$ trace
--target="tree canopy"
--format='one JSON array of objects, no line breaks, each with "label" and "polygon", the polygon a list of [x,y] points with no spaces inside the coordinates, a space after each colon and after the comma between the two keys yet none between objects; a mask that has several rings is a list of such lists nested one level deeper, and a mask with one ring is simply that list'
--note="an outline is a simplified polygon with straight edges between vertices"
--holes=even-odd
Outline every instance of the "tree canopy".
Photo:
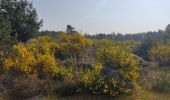
[{"label": "tree canopy", "polygon": [[[0,33],[1,34],[10,34],[11,37],[17,37],[18,41],[22,41],[24,42],[33,37],[35,37],[38,32],[39,29],[42,25],[42,20],[39,20],[36,9],[33,7],[32,3],[30,3],[26,0],[0,0],[0,20],[4,21],[1,24],[2,26],[4,30],[1,32]],[[2,25],[2,24],[6,24],[4,25]]]}]

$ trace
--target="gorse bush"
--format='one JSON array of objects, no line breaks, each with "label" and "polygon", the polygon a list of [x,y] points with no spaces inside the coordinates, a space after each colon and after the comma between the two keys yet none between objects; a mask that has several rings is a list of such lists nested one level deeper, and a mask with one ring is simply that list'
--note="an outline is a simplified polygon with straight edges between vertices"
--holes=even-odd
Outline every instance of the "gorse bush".
[{"label": "gorse bush", "polygon": [[[89,40],[78,34],[73,35],[73,36],[63,34],[61,41],[57,41],[57,42],[52,38],[48,36],[45,36],[39,37],[36,39],[29,40],[28,42],[24,44],[22,43],[17,43],[19,44],[13,46],[13,50],[10,56],[5,59],[3,64],[5,69],[11,70],[12,69],[16,69],[20,71],[30,77],[34,78],[43,76],[44,73],[49,73],[53,75],[59,74],[58,75],[61,77],[67,77],[67,78],[72,76],[71,73],[72,68],[71,70],[69,67],[65,67],[60,64],[63,59],[57,59],[61,57],[61,56],[65,56],[69,61],[71,58],[75,58],[70,61],[76,59],[75,63],[78,63],[78,59],[82,59],[80,57],[80,55],[84,56],[80,53],[85,53],[81,51],[87,49],[85,48],[92,45],[92,41]],[[67,38],[71,38],[69,39],[65,39],[69,41],[69,42],[63,41],[65,40],[64,37]]]},{"label": "gorse bush", "polygon": [[55,74],[59,71],[58,70],[59,65],[57,62],[54,55],[54,49],[58,48],[58,45],[54,42],[51,41],[49,37],[39,37],[39,38],[35,40],[36,39],[31,40],[25,44],[20,43],[16,45],[13,46],[13,51],[9,57],[4,60],[4,68],[9,70],[12,69],[16,69],[20,71],[28,76],[33,78],[38,77],[42,74],[48,72],[46,73]]},{"label": "gorse bush", "polygon": [[[115,96],[121,94],[131,93],[136,85],[136,81],[138,74],[138,61],[125,49],[119,46],[115,47],[111,47],[103,48],[94,47],[94,41],[90,40],[79,34],[74,34],[70,35],[68,34],[62,33],[55,36],[57,37],[42,36],[35,39],[31,39],[25,43],[20,43],[13,45],[12,50],[9,55],[2,60],[4,69],[8,72],[12,71],[16,71],[16,75],[22,75],[31,79],[50,79],[60,83],[64,83],[64,84],[54,88],[58,90],[51,90],[53,91],[57,91],[59,94],[61,89],[61,94],[65,93],[67,94],[80,93],[97,94],[101,94]],[[106,75],[102,73],[105,68],[110,68],[118,74],[111,74],[111,77]],[[90,63],[86,60],[92,59],[89,57],[94,57],[95,61],[94,63]],[[96,54],[98,54],[98,59],[96,58]],[[93,52],[93,56],[89,55]],[[106,73],[110,73],[107,70]],[[96,52],[96,48],[98,49]],[[88,50],[91,49],[91,51]]]},{"label": "gorse bush", "polygon": [[[98,55],[102,64],[96,64],[91,68],[93,69],[83,70],[79,72],[81,74],[78,74],[80,79],[81,88],[78,89],[78,92],[82,93],[101,94],[115,96],[119,94],[131,94],[137,85],[138,69],[138,60],[135,59],[132,54],[125,50],[121,47],[112,47],[110,48],[99,49],[98,51]],[[110,77],[106,75],[102,75],[102,71],[106,68],[103,67],[108,67],[112,69],[119,74],[110,74],[112,75],[116,75],[109,78],[107,77]]]},{"label": "gorse bush", "polygon": [[58,50],[59,46],[51,37],[45,36],[41,36],[43,37],[38,37],[37,39],[33,39],[29,41],[25,44],[26,47],[32,51],[37,53],[40,54],[54,54],[57,48]]},{"label": "gorse bush", "polygon": [[36,67],[34,67],[36,64],[36,60],[31,52],[29,52],[23,44],[20,44],[13,46],[13,53],[9,58],[5,59],[4,64],[4,68],[8,70],[13,69],[18,69],[22,71],[20,72],[26,72],[24,73],[30,76],[34,77],[36,73],[34,69]]},{"label": "gorse bush", "polygon": [[81,71],[82,78],[80,80],[81,87],[77,90],[79,91],[77,92],[90,94],[101,95],[106,95],[115,96],[120,92],[117,89],[117,83],[115,79],[114,78],[109,80],[106,79],[106,76],[103,76],[100,74],[103,67],[102,68],[102,64],[95,64],[93,67],[93,69],[82,72]]},{"label": "gorse bush", "polygon": [[67,53],[73,51],[78,54],[81,52],[85,51],[86,47],[92,46],[93,45],[93,41],[90,40],[79,34],[67,35],[66,36],[63,32],[63,36],[59,37],[62,39],[60,40],[59,38],[60,41],[59,42],[61,46],[62,47],[66,49],[64,50],[69,50],[64,52],[65,53]]},{"label": "gorse bush", "polygon": [[61,33],[57,35],[57,40],[59,41],[57,41],[60,46],[59,53],[56,53],[56,55],[60,60],[67,61],[73,63],[74,66],[77,66],[78,62],[85,62],[88,58],[86,57],[89,57],[89,51],[88,51],[90,47],[94,44],[92,40],[88,39],[83,36],[79,34],[71,34]]},{"label": "gorse bush", "polygon": [[159,64],[163,66],[170,65],[170,61],[169,63],[170,59],[170,46],[165,44],[159,44],[149,50],[149,52],[150,58],[154,61],[158,62]]},{"label": "gorse bush", "polygon": [[103,91],[102,92],[102,87],[104,84],[104,77],[100,76],[100,72],[102,68],[102,65],[101,64],[97,64],[92,67],[95,67],[91,70],[88,70],[84,72],[83,71],[81,82],[83,85],[83,91],[86,92],[90,92],[95,94],[99,94],[100,92],[100,95]]},{"label": "gorse bush", "polygon": [[[98,49],[98,55],[101,62],[103,63],[104,67],[109,67],[118,72],[120,76],[121,79],[116,82],[117,85],[115,86],[118,88],[118,92],[122,92],[123,93],[129,91],[130,93],[130,91],[127,85],[129,84],[127,83],[133,84],[134,86],[138,83],[136,82],[138,75],[138,69],[139,63],[138,65],[138,60],[134,58],[132,54],[118,46],[115,47],[105,48]],[[114,81],[116,80],[113,80],[113,83],[115,83]]]}]

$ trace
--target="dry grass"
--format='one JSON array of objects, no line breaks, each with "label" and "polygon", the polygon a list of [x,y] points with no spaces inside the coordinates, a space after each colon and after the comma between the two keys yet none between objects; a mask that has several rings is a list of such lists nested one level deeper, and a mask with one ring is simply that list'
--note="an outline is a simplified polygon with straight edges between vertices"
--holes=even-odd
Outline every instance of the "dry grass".
[{"label": "dry grass", "polygon": [[153,92],[147,91],[141,90],[143,91],[139,91],[137,94],[130,96],[123,96],[114,98],[114,97],[98,96],[91,96],[87,95],[81,96],[76,96],[60,97],[51,96],[45,97],[38,97],[30,99],[28,100],[169,100],[170,96],[170,94],[160,93]]},{"label": "dry grass", "polygon": [[129,96],[115,97],[117,98],[102,96],[88,96],[90,95],[82,96],[78,96],[62,97],[58,97],[52,96],[44,97],[40,97],[29,99],[27,100],[169,100],[170,96],[170,94],[165,94],[155,93],[147,91],[140,91],[137,95]]},{"label": "dry grass", "polygon": [[[140,87],[141,85],[141,90],[138,91],[134,94],[130,96],[122,96],[114,98],[115,97],[97,96],[84,95],[66,96],[62,96],[57,93],[58,90],[59,94],[61,90],[65,95],[65,92],[71,93],[69,92],[71,91],[67,89],[70,87],[71,89],[75,89],[71,87],[76,85],[73,80],[60,82],[53,82],[49,80],[50,81],[31,80],[22,78],[18,78],[14,80],[15,85],[9,90],[5,90],[7,89],[0,85],[0,100],[4,100],[6,99],[5,97],[8,92],[8,99],[11,100],[15,100],[13,99],[20,100],[169,100],[170,96],[170,92],[162,92],[156,87],[163,88],[165,87],[164,81],[163,84],[156,84],[161,82],[159,79],[162,79],[162,75],[165,75],[163,76],[168,78],[166,79],[164,79],[169,81],[169,78],[170,68],[166,67],[156,67],[154,68],[142,68],[140,74],[139,81]],[[154,86],[157,85],[155,88],[154,90],[153,87]],[[67,87],[66,91],[64,88],[64,87]],[[3,92],[1,90],[4,89]]]}]

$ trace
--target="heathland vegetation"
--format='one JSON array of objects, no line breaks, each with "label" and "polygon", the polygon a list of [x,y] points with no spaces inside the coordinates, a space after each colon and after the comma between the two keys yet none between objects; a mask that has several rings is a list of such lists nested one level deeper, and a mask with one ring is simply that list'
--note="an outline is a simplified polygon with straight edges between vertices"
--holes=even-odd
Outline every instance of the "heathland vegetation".
[{"label": "heathland vegetation", "polygon": [[18,100],[29,99],[70,99],[83,99],[83,97],[91,99],[113,99],[111,98],[120,99],[142,99],[146,100],[163,98],[168,100],[170,96],[170,78],[169,74],[170,70],[169,68],[170,64],[170,26],[169,24],[165,30],[160,30],[157,32],[151,32],[135,34],[129,34],[125,35],[119,34],[109,34],[83,35],[74,30],[72,26],[68,24],[66,32],[44,31],[39,31],[39,29],[42,25],[42,20],[39,20],[36,10],[31,3],[25,0],[0,0],[0,74],[0,99]]}]

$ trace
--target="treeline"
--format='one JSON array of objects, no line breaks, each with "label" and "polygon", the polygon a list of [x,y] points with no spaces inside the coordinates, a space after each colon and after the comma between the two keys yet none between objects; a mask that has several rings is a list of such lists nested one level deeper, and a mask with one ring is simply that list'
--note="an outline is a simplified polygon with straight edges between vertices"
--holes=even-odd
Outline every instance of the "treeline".
[{"label": "treeline", "polygon": [[124,34],[120,33],[114,34],[116,33],[109,34],[101,33],[94,35],[92,35],[86,34],[86,37],[93,39],[108,39],[120,41],[128,40],[139,41],[143,41],[148,38],[152,39],[153,40],[161,41],[166,39],[167,38],[167,34],[166,31],[160,30],[152,32],[134,33],[136,34],[132,33],[123,35]]},{"label": "treeline", "polygon": [[[157,30],[159,31],[155,31],[151,32],[153,31],[138,33],[128,33],[130,34],[117,33],[117,34],[113,32],[112,34],[100,33],[98,33],[94,35],[88,34],[86,32],[85,37],[86,37],[90,39],[108,39],[118,41],[132,40],[133,41],[145,41],[146,39],[150,39],[154,41],[163,41],[167,39],[168,33],[166,30]],[[62,31],[52,31],[46,30],[44,31],[45,30],[41,31],[40,30],[39,35],[54,35],[59,33]],[[168,29],[168,26],[167,27]]]}]

